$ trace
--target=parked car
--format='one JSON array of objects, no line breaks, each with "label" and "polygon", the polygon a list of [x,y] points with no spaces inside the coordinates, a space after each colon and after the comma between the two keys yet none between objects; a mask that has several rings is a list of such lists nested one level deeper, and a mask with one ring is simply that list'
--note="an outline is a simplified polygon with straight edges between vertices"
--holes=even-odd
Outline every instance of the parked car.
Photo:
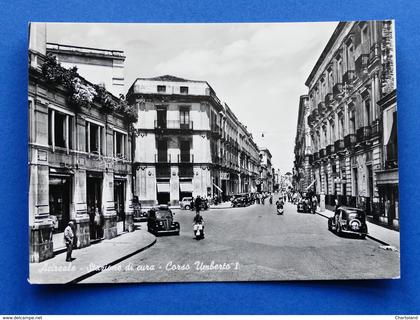
[{"label": "parked car", "polygon": [[244,207],[250,205],[250,201],[248,195],[243,193],[241,194],[237,194],[232,196],[231,201],[231,206],[234,207]]},{"label": "parked car", "polygon": [[180,235],[180,224],[174,221],[174,215],[167,205],[160,205],[157,207],[155,207],[149,210],[147,224],[149,232],[157,236],[162,235]]},{"label": "parked car", "polygon": [[304,213],[311,213],[311,202],[309,198],[301,198],[297,204],[297,212]]},{"label": "parked car", "polygon": [[189,210],[191,209],[191,205],[192,197],[183,197],[181,201],[180,202],[180,208],[185,210]]},{"label": "parked car", "polygon": [[365,238],[368,232],[366,221],[366,215],[364,211],[360,209],[351,207],[341,206],[336,211],[334,216],[328,219],[328,230],[333,231],[338,235],[345,233],[355,234],[361,237],[361,238]]}]

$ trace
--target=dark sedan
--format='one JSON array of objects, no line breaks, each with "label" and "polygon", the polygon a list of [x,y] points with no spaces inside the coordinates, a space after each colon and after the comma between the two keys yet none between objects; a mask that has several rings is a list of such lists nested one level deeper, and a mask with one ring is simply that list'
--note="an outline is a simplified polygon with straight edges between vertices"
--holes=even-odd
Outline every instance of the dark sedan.
[{"label": "dark sedan", "polygon": [[330,231],[334,231],[337,235],[341,235],[345,233],[355,234],[361,237],[361,238],[365,238],[368,233],[368,230],[366,222],[366,215],[364,211],[357,208],[341,206],[336,211],[334,216],[328,219],[328,228]]},{"label": "dark sedan", "polygon": [[174,215],[167,205],[161,205],[157,207],[150,209],[148,215],[148,219],[147,224],[149,232],[157,236],[162,235],[180,235],[180,224],[174,221]]}]

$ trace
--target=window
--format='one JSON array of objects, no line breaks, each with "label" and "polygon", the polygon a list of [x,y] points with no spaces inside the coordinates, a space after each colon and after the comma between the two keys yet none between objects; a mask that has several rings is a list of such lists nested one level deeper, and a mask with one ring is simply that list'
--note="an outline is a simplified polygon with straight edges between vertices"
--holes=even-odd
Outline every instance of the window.
[{"label": "window", "polygon": [[190,122],[190,113],[188,109],[181,109],[180,112],[180,119],[181,129],[184,125],[185,126],[189,127],[188,126]]},{"label": "window", "polygon": [[180,89],[180,93],[183,94],[188,94],[188,92],[189,88],[186,86],[181,86]]},{"label": "window", "polygon": [[165,93],[166,91],[166,86],[162,85],[158,85],[157,88],[157,92],[161,93]]},{"label": "window", "polygon": [[371,112],[370,103],[369,99],[365,99],[367,100],[364,100],[364,112],[365,120],[364,125],[366,126],[370,125],[371,121]]},{"label": "window", "polygon": [[354,111],[351,111],[349,116],[349,120],[350,124],[349,122],[350,127],[349,128],[350,134],[355,134],[356,128],[355,119],[355,115]]},{"label": "window", "polygon": [[126,134],[116,131],[114,131],[114,157],[122,159],[126,159],[127,152],[126,147]]},{"label": "window", "polygon": [[184,141],[180,141],[180,158],[181,162],[191,162],[190,149],[190,141],[186,140],[182,140]]},{"label": "window", "polygon": [[344,116],[342,116],[341,118],[340,116],[339,123],[339,138],[342,139],[343,139],[344,135]]},{"label": "window", "polygon": [[72,127],[73,121],[72,117],[67,114],[57,111],[53,109],[48,109],[48,144],[54,148],[56,147],[67,148],[72,148],[72,134],[73,132]]},{"label": "window", "polygon": [[353,49],[353,45],[350,45],[347,49],[347,56],[348,66],[348,70],[354,70],[354,58]]},{"label": "window", "polygon": [[340,58],[337,62],[337,83],[341,83],[342,81],[342,61]]},{"label": "window", "polygon": [[86,134],[86,152],[90,153],[103,154],[103,149],[102,147],[103,141],[102,137],[103,129],[100,125],[87,121],[85,130]]}]

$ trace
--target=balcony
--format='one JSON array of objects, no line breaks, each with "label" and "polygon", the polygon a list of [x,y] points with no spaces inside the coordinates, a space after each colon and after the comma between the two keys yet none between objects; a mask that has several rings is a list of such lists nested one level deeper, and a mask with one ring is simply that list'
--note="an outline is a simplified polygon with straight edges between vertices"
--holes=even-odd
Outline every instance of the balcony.
[{"label": "balcony", "polygon": [[325,103],[321,101],[321,102],[318,103],[318,111],[319,115],[323,116],[322,115],[325,113],[326,109],[325,111],[326,107],[325,109]]},{"label": "balcony", "polygon": [[343,93],[343,87],[342,83],[336,83],[333,87],[333,94],[334,98],[341,98],[341,97]]},{"label": "balcony", "polygon": [[379,124],[379,120],[375,120],[371,125],[371,136],[374,137],[379,135],[379,129],[380,131]]},{"label": "balcony", "polygon": [[159,153],[154,155],[154,162],[158,164],[159,163],[171,163],[171,154],[163,153]]},{"label": "balcony", "polygon": [[326,150],[323,148],[319,150],[319,158],[321,159],[325,157],[326,155]]},{"label": "balcony", "polygon": [[343,79],[343,83],[349,84],[353,83],[353,82],[355,78],[355,71],[353,70],[348,70],[345,74],[344,72]]},{"label": "balcony", "polygon": [[194,163],[194,155],[189,153],[182,153],[177,155],[177,163]]},{"label": "balcony", "polygon": [[217,124],[213,124],[211,127],[211,131],[212,135],[216,138],[221,138],[221,129]]},{"label": "balcony", "polygon": [[334,142],[334,146],[335,152],[338,152],[344,149],[345,147],[344,140],[340,140],[342,139],[338,140]]},{"label": "balcony", "polygon": [[354,134],[349,134],[344,137],[344,144],[345,148],[350,148],[354,146],[356,142],[356,135]]},{"label": "balcony", "polygon": [[357,142],[362,142],[367,140],[371,138],[371,126],[364,126],[366,127],[362,127],[357,130]]},{"label": "balcony", "polygon": [[325,105],[326,103],[327,107],[331,105],[329,104],[332,104],[334,100],[333,95],[333,93],[327,93],[327,95],[325,97]]},{"label": "balcony", "polygon": [[178,132],[180,133],[185,132],[189,132],[193,130],[193,123],[192,121],[188,122],[182,122],[179,120],[168,120],[164,121],[156,120],[154,122],[154,129],[159,132],[161,133],[168,132],[174,133]]},{"label": "balcony", "polygon": [[326,155],[330,155],[334,154],[335,150],[334,146],[332,143],[330,146],[329,144],[326,148]]}]

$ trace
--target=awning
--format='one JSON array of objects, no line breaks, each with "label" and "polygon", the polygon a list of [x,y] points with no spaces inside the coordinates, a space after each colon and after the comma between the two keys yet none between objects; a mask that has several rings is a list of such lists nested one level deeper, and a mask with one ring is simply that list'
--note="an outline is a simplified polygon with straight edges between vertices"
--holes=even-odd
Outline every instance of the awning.
[{"label": "awning", "polygon": [[183,192],[193,192],[193,186],[192,182],[180,182],[180,191]]},{"label": "awning", "polygon": [[399,182],[398,169],[394,169],[390,170],[382,171],[377,171],[376,174],[376,181],[377,185],[385,185],[398,184]]},{"label": "awning", "polygon": [[216,190],[217,189],[221,192],[223,192],[223,190],[218,186],[214,183],[213,184],[215,188],[216,186]]},{"label": "awning", "polygon": [[157,185],[157,190],[158,192],[169,193],[170,191],[170,184],[165,182],[165,183],[162,182],[158,182]]}]

